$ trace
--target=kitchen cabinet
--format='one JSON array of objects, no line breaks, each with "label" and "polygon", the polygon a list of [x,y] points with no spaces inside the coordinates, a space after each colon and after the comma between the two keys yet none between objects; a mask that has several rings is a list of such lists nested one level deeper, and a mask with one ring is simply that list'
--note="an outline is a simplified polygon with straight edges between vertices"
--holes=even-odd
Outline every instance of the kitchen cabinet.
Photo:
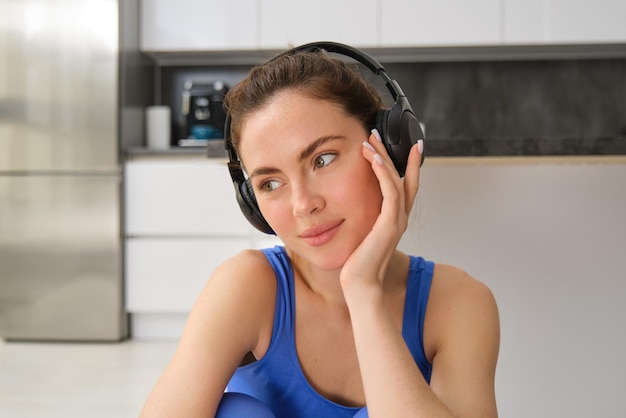
[{"label": "kitchen cabinet", "polygon": [[381,25],[381,47],[506,45],[525,44],[535,45],[626,42],[626,0],[578,0],[574,2],[567,0],[478,0],[470,3],[459,0],[442,0],[438,2],[423,0],[408,2],[401,0],[382,0]]},{"label": "kitchen cabinet", "polygon": [[212,0],[197,2],[190,0],[144,0],[142,4],[141,27],[141,49],[146,52],[207,51],[250,51],[284,49],[291,45],[323,40],[337,41],[364,48],[428,47],[465,46],[569,44],[584,44],[626,42],[626,0],[478,0],[471,2],[460,0],[442,0],[435,2],[428,0],[321,0],[314,2],[279,0],[234,0],[227,2]]},{"label": "kitchen cabinet", "polygon": [[141,10],[141,32],[140,49],[144,51],[192,51],[246,49],[254,49],[258,48],[257,39],[257,26],[258,0],[231,0],[227,1],[215,0],[196,1],[192,0],[143,0]]},{"label": "kitchen cabinet", "polygon": [[261,0],[260,47],[270,49],[284,49],[292,45],[300,45],[308,42],[330,40],[349,44],[361,47],[376,47],[378,40],[378,0],[321,0],[313,1],[273,0]]},{"label": "kitchen cabinet", "polygon": [[501,0],[479,0],[468,2],[461,0],[441,0],[437,1],[425,0],[406,1],[402,0],[382,0],[381,17],[381,47],[443,46],[453,46],[484,45],[501,44]]},{"label": "kitchen cabinet", "polygon": [[141,50],[146,51],[172,52],[177,51],[253,50],[260,49],[284,49],[290,46],[314,41],[331,40],[363,47],[376,47],[379,35],[378,10],[379,0],[319,0],[315,2],[280,0],[234,0],[226,2],[215,0],[196,2],[192,0],[145,0],[142,4],[141,27]]},{"label": "kitchen cabinet", "polygon": [[215,268],[221,263],[244,249],[269,247],[281,243],[276,237],[265,235],[255,230],[243,217],[236,202],[231,180],[224,161],[204,158],[202,156],[182,158],[169,156],[131,159],[125,165],[125,280],[126,310],[131,314],[133,338],[178,338],[194,302]]},{"label": "kitchen cabinet", "polygon": [[503,0],[504,44],[561,44],[626,42],[626,0]]}]

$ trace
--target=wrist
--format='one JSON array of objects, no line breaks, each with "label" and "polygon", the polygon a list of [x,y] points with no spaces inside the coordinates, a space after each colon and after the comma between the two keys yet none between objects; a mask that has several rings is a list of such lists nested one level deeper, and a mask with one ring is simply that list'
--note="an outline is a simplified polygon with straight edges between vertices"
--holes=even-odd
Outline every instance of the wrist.
[{"label": "wrist", "polygon": [[345,300],[349,310],[352,314],[363,309],[371,309],[383,306],[384,294],[382,286],[374,281],[364,281],[354,280],[341,283],[342,288]]}]

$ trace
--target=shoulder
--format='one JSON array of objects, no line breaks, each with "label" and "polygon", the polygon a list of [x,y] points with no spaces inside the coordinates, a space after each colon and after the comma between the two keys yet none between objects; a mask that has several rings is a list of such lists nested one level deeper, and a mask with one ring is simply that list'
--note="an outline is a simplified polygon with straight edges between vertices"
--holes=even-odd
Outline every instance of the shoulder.
[{"label": "shoulder", "polygon": [[458,339],[466,343],[470,340],[483,338],[482,341],[497,347],[499,343],[499,315],[496,301],[492,292],[486,285],[463,270],[453,266],[444,264],[435,264],[428,305],[425,328],[425,340],[429,339],[431,355],[440,350],[442,346]]},{"label": "shoulder", "polygon": [[250,302],[269,296],[274,300],[276,289],[275,273],[262,250],[244,250],[221,264],[215,269],[208,282],[203,294],[210,293],[213,297],[216,293],[222,298],[231,298],[238,299],[243,297]]},{"label": "shoulder", "polygon": [[197,300],[192,312],[193,316],[204,318],[203,322],[210,318],[218,318],[222,329],[227,325],[231,326],[229,333],[241,332],[254,338],[253,345],[262,344],[271,337],[277,288],[275,274],[264,253],[260,250],[245,250],[225,261],[215,269]]},{"label": "shoulder", "polygon": [[244,250],[227,260],[217,267],[210,279],[220,279],[226,276],[234,280],[247,281],[254,281],[266,279],[274,276],[273,270],[267,259],[265,253],[261,250],[255,250],[250,249]]},{"label": "shoulder", "polygon": [[449,302],[457,302],[467,300],[481,301],[486,304],[496,303],[491,291],[486,285],[463,270],[453,266],[445,264],[435,264],[434,266],[431,295],[435,297],[439,297]]}]

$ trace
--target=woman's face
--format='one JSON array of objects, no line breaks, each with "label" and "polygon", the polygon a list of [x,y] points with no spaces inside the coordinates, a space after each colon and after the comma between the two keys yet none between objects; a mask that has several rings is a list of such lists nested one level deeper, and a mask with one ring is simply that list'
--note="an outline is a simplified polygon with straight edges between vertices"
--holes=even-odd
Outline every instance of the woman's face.
[{"label": "woman's face", "polygon": [[240,155],[253,186],[259,207],[266,220],[287,247],[320,268],[327,270],[340,269],[348,257],[368,234],[380,212],[382,197],[378,181],[373,172],[370,164],[362,155],[362,142],[368,140],[369,134],[356,118],[347,115],[338,104],[308,97],[296,91],[284,91],[278,93],[262,108],[247,117],[241,129]]}]

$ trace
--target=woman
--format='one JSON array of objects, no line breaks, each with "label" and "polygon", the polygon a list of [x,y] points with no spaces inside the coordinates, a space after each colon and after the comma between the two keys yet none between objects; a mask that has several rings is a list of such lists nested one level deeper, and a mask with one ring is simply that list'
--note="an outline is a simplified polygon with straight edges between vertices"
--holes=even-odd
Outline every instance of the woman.
[{"label": "woman", "polygon": [[230,116],[230,136],[249,178],[260,212],[285,246],[261,251],[245,250],[216,269],[193,308],[176,353],[146,402],[142,417],[225,417],[240,416],[263,417],[490,417],[497,416],[494,382],[499,345],[498,311],[493,296],[485,286],[461,270],[402,253],[396,247],[405,230],[418,188],[423,141],[411,147],[404,179],[400,178],[373,125],[382,103],[377,92],[350,66],[318,50],[286,53],[255,69],[228,93],[224,103]]}]

